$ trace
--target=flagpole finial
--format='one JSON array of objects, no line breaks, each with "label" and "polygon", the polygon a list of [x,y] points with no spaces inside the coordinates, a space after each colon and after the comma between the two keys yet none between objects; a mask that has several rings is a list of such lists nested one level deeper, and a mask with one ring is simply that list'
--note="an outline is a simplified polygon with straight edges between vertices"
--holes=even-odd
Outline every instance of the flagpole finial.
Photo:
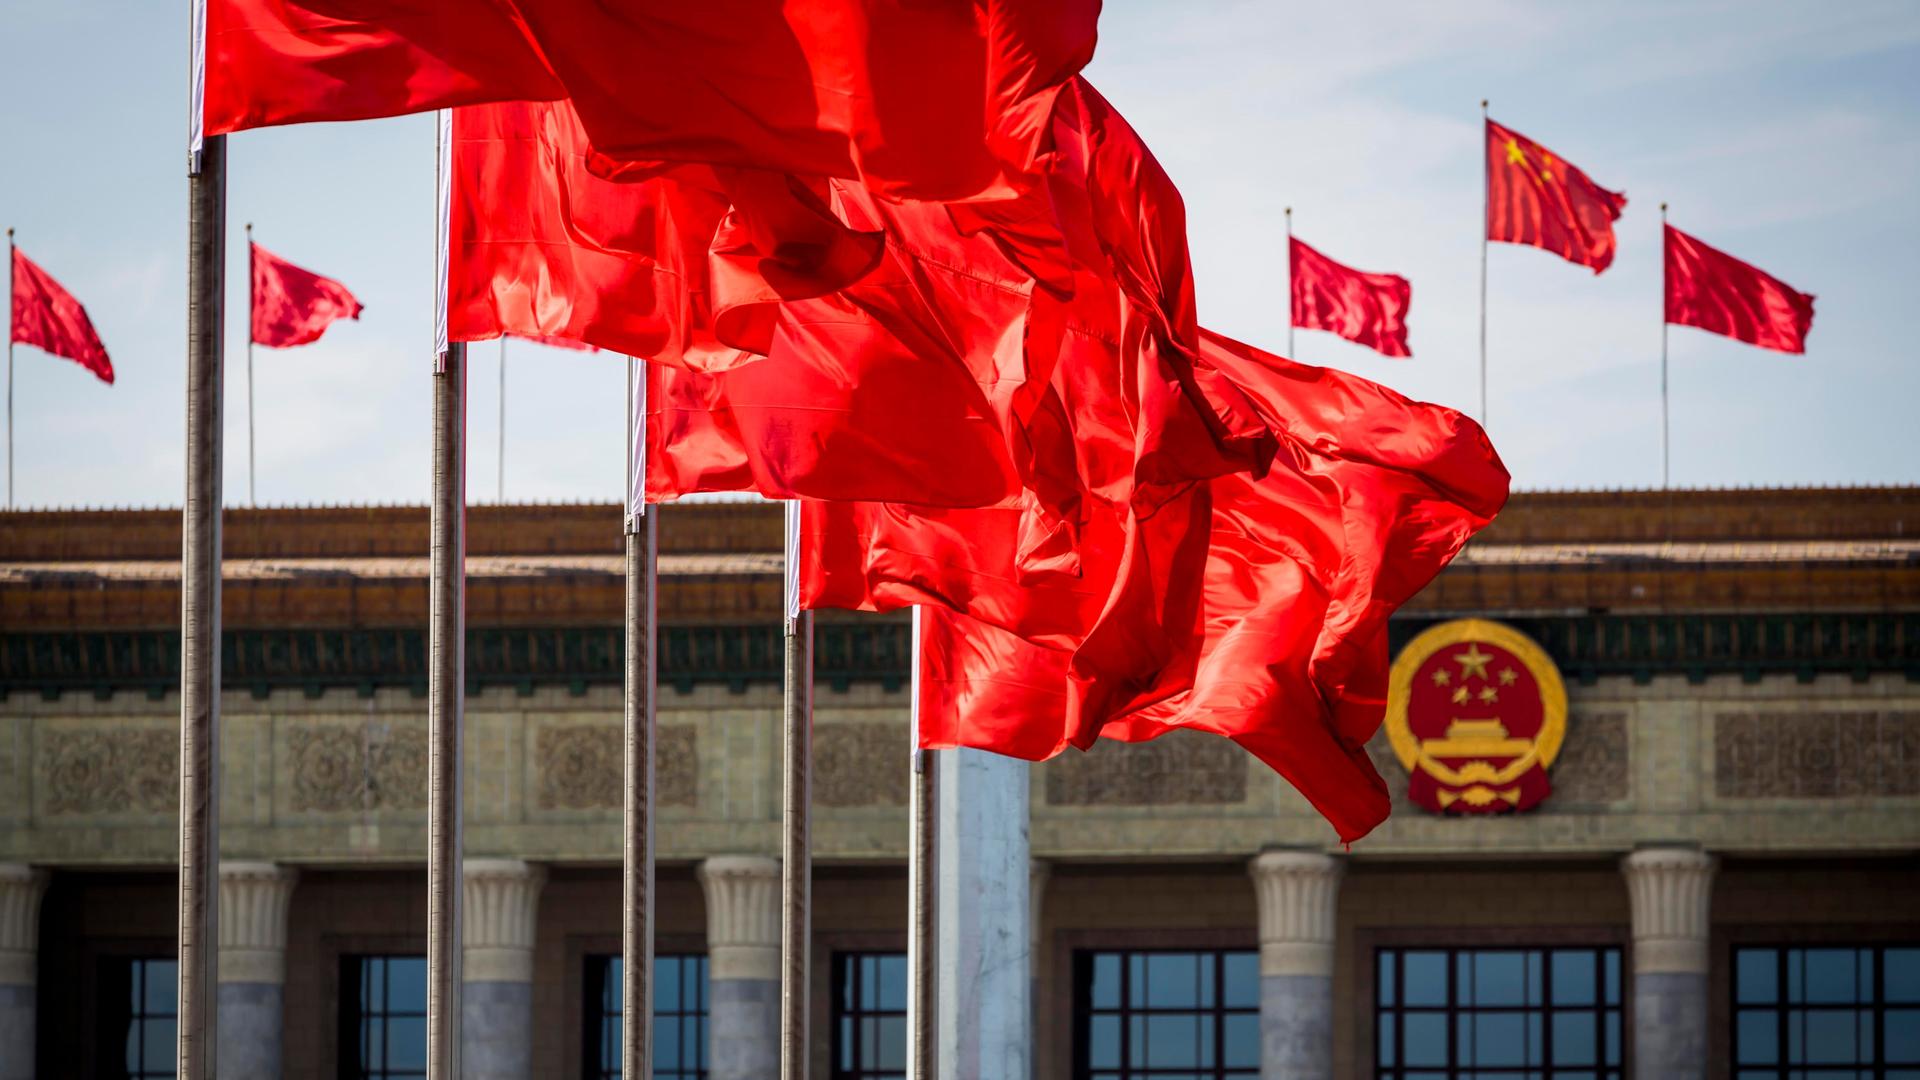
[{"label": "flagpole finial", "polygon": [[1483,98],[1480,103],[1484,113],[1489,108],[1489,101],[1490,100]]}]

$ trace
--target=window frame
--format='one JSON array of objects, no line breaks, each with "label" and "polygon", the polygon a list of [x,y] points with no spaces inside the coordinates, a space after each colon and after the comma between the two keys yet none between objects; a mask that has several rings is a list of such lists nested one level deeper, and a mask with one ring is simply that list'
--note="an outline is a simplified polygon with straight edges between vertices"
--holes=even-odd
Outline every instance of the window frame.
[{"label": "window frame", "polygon": [[[624,961],[620,951],[584,951],[581,956],[580,1066],[576,1074],[587,1080],[605,1080],[618,1074],[605,1069],[599,1055],[602,1027],[611,1014],[603,1011],[600,1003],[605,993],[607,976],[614,960]],[[678,1021],[697,1017],[696,1026],[700,1036],[696,1067],[669,1070],[675,1077],[690,1073],[698,1080],[704,1080],[710,1072],[709,1048],[711,1029],[711,965],[707,952],[695,949],[656,950],[654,959],[699,960],[702,967],[698,1009],[693,1011],[682,1008],[668,1015]],[[656,992],[654,1014],[656,1031],[661,1015]],[[650,1070],[649,1076],[659,1075]]]},{"label": "window frame", "polygon": [[[419,960],[425,964],[425,953],[408,951],[342,951],[337,954],[336,968],[338,981],[335,999],[336,1009],[335,1071],[340,1080],[387,1080],[396,1071],[384,1065],[376,1072],[370,1074],[362,1069],[355,1051],[362,1024],[368,1016],[362,1011],[360,989],[363,980],[362,966],[366,961]],[[423,999],[420,1012],[395,1012],[384,1004],[379,1016],[383,1021],[395,1018],[426,1018],[429,1004]],[[391,986],[388,972],[389,983],[382,991],[383,1003]],[[400,1076],[412,1075],[415,1070],[404,1070]],[[426,1073],[424,1064],[418,1074],[424,1078]]]},{"label": "window frame", "polygon": [[[126,1069],[128,1042],[133,1026],[145,1020],[172,1019],[176,1038],[178,1031],[178,994],[171,1013],[149,1012],[145,1006],[146,966],[152,964],[176,964],[174,978],[177,986],[177,956],[172,953],[144,952],[107,952],[96,956],[94,987],[97,995],[95,1043],[96,1066],[101,1074],[143,1080],[176,1076],[177,1063],[170,1049],[159,1063],[147,1063],[142,1043],[141,1068],[136,1071]],[[137,1008],[129,999],[138,988],[142,1003]],[[109,1001],[109,989],[117,1000]]]},{"label": "window frame", "polygon": [[[1225,957],[1229,954],[1252,954],[1258,985],[1258,947],[1236,944],[1184,944],[1170,943],[1093,945],[1069,949],[1070,978],[1068,983],[1072,1017],[1067,1038],[1074,1080],[1090,1080],[1095,1071],[1090,1062],[1090,1048],[1085,1035],[1095,1014],[1120,1017],[1120,1065],[1097,1070],[1104,1076],[1111,1073],[1148,1080],[1159,1075],[1202,1075],[1214,1080],[1230,1080],[1229,1074],[1259,1076],[1260,1061],[1247,1065],[1228,1065],[1225,1060],[1226,1019],[1234,1015],[1252,1015],[1258,1024],[1260,1005],[1258,989],[1252,1006],[1226,1006],[1225,1001]],[[1127,1064],[1132,1025],[1125,1021],[1132,1016],[1149,1016],[1171,1014],[1205,1016],[1211,1020],[1215,1061],[1212,1066],[1134,1066]],[[1212,1005],[1186,1008],[1144,1006],[1136,1008],[1127,1004],[1132,965],[1131,957],[1208,955],[1213,961]],[[1091,968],[1094,958],[1104,953],[1120,956],[1120,1006],[1115,1009],[1096,1009],[1090,1000]]]},{"label": "window frame", "polygon": [[[842,1044],[841,1031],[843,1018],[853,1017],[856,1032],[861,1018],[900,1017],[905,1026],[910,1000],[903,1000],[901,1009],[866,1009],[859,1006],[856,988],[854,1010],[849,1014],[843,1007],[843,991],[846,966],[858,968],[858,961],[886,957],[899,957],[904,965],[907,961],[906,950],[883,948],[848,948],[832,951],[828,995],[828,1074],[831,1080],[870,1080],[877,1076],[893,1076],[893,1070],[866,1070],[859,1066],[856,1052],[854,1066],[850,1072],[840,1066]],[[910,1063],[904,1061],[899,1074],[904,1076],[909,1071]],[[912,989],[908,984],[907,988],[909,997]]]},{"label": "window frame", "polygon": [[[1769,1074],[1782,1080],[1792,1074],[1827,1070],[1865,1072],[1875,1077],[1885,1077],[1890,1069],[1920,1070],[1920,1064],[1904,1062],[1890,1065],[1885,1056],[1886,1015],[1889,1005],[1886,996],[1886,953],[1890,950],[1920,950],[1920,937],[1894,939],[1883,937],[1867,940],[1812,940],[1732,941],[1724,951],[1723,1030],[1727,1075]],[[1858,953],[1867,952],[1873,956],[1872,1001],[1828,1005],[1804,999],[1796,1003],[1789,1000],[1789,958],[1794,952],[1841,950],[1856,953],[1855,991],[1858,995]],[[1804,1014],[1819,1011],[1852,1013],[1857,1037],[1859,1016],[1864,1012],[1872,1017],[1873,1046],[1864,1060],[1841,1065],[1791,1061],[1788,1016],[1796,1010]],[[1739,1024],[1742,1011],[1766,1011],[1774,1014],[1776,1030],[1776,1063],[1742,1065],[1739,1058]],[[1770,1004],[1743,1004],[1739,999],[1739,953],[1765,949],[1774,953],[1776,999]],[[1902,1009],[1920,1009],[1920,1003],[1901,1003]]]}]

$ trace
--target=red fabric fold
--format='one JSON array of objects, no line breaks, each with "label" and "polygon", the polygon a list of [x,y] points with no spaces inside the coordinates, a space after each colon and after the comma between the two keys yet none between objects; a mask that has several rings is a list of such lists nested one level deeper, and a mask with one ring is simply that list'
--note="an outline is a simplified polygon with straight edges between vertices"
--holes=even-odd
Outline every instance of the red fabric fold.
[{"label": "red fabric fold", "polygon": [[114,371],[107,352],[83,306],[45,270],[29,259],[19,247],[11,247],[11,268],[10,341],[38,347],[54,355],[77,362],[109,385],[115,381]]},{"label": "red fabric fold", "polygon": [[1664,226],[1665,321],[1669,323],[1690,326],[1777,351],[1803,355],[1814,312],[1814,296],[1799,291],[1754,266],[1718,250],[1670,226]]},{"label": "red fabric fold", "polygon": [[336,319],[358,319],[364,308],[344,284],[294,265],[256,244],[250,244],[251,299],[250,332],[253,343],[273,347],[291,347],[315,342]]}]

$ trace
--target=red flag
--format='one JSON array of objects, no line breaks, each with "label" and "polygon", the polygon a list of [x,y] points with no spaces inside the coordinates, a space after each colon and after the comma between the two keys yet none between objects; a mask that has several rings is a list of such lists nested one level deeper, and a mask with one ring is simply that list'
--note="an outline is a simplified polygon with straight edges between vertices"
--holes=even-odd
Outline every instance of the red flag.
[{"label": "red flag", "polygon": [[55,355],[75,361],[110,385],[114,382],[114,372],[106,350],[82,305],[43,269],[26,257],[20,248],[11,247],[11,341],[37,347]]},{"label": "red flag", "polygon": [[1328,331],[1391,357],[1410,357],[1405,319],[1410,303],[1410,284],[1403,276],[1356,271],[1327,257],[1297,239],[1290,241],[1291,319],[1295,327]]},{"label": "red flag", "polygon": [[330,324],[340,318],[358,319],[364,307],[343,284],[289,263],[255,243],[250,243],[251,291],[251,341],[270,347],[289,347],[307,344],[319,339]]},{"label": "red flag", "polygon": [[493,0],[207,0],[203,113],[205,133],[211,135],[289,123],[369,119],[491,101],[556,99],[566,93],[526,34],[510,3]]},{"label": "red flag", "polygon": [[1593,268],[1596,274],[1605,270],[1613,260],[1616,246],[1612,223],[1619,218],[1626,203],[1625,195],[1601,188],[1584,173],[1535,142],[1489,119],[1486,123],[1487,184],[1487,239],[1529,245],[1551,251],[1574,263]]},{"label": "red flag", "polygon": [[1802,355],[1814,312],[1814,296],[1798,291],[1760,269],[1709,246],[1669,225],[1664,227],[1665,322],[1699,328],[1765,348]]}]

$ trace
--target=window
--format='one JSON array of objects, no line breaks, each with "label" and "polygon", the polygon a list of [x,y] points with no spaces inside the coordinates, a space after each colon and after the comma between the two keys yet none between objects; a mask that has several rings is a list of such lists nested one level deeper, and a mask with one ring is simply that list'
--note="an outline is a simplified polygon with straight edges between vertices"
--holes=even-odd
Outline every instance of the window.
[{"label": "window", "polygon": [[366,955],[341,957],[341,987],[339,1073],[342,1080],[408,1080],[426,1077],[426,959],[417,955]]},{"label": "window", "polygon": [[[653,970],[653,1077],[657,1080],[702,1080],[707,1074],[707,958],[701,954],[655,955]],[[588,1080],[616,1080],[622,1076],[623,959],[616,954],[587,957],[585,1004],[585,1075]]]},{"label": "window", "polygon": [[101,1004],[101,1075],[136,1080],[176,1077],[177,989],[177,960],[172,957],[114,957],[102,958],[100,970]]},{"label": "window", "polygon": [[1082,1080],[1132,1080],[1158,1077],[1219,1080],[1260,1076],[1259,971],[1256,951],[1082,951],[1074,957],[1075,1075]]},{"label": "window", "polygon": [[1734,952],[1732,1045],[1737,1080],[1920,1080],[1920,947],[1738,947]]},{"label": "window", "polygon": [[1378,951],[1376,983],[1376,1073],[1383,1080],[1619,1080],[1623,1076],[1621,958],[1618,948],[1510,949],[1393,949]]},{"label": "window", "polygon": [[834,1080],[904,1080],[906,1067],[907,966],[905,953],[842,953],[835,953],[833,973],[831,1075]]}]

